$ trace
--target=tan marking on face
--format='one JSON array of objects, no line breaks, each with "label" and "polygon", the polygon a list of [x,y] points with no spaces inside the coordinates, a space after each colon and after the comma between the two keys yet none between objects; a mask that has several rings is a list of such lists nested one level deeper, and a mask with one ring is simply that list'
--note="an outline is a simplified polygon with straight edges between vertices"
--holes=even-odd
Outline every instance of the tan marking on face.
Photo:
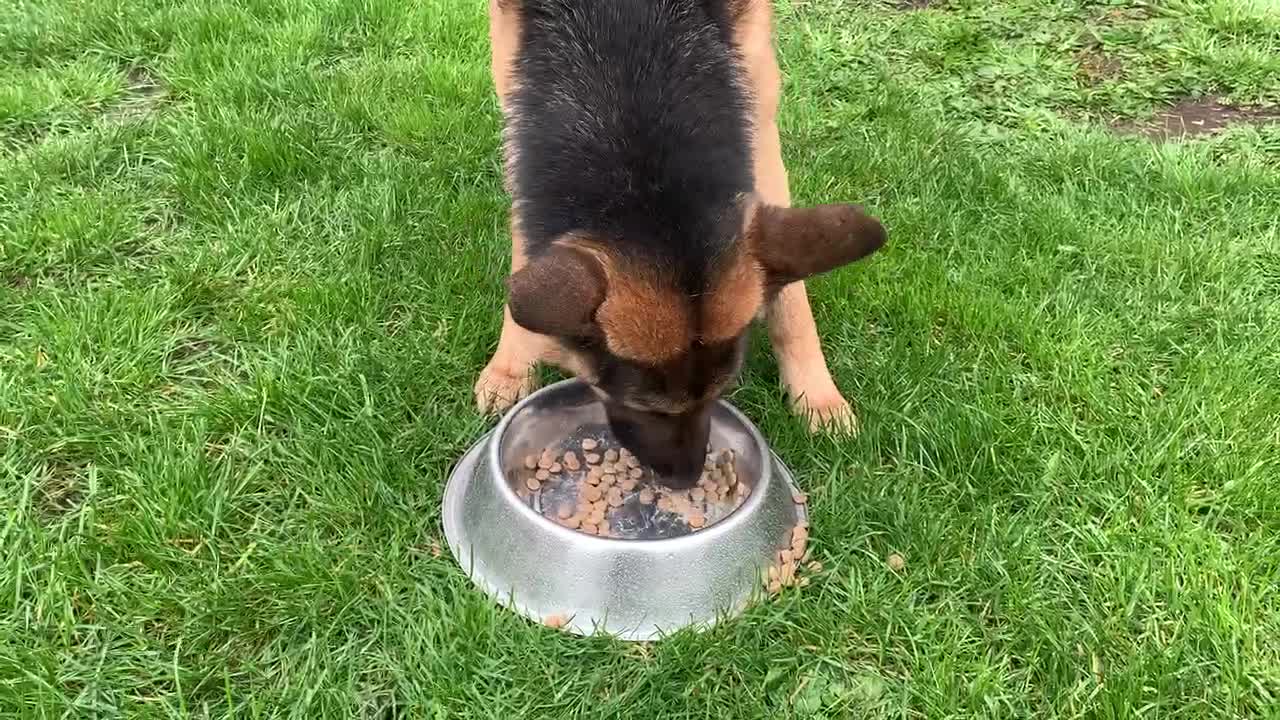
[{"label": "tan marking on face", "polygon": [[595,319],[604,337],[607,349],[617,357],[652,365],[662,364],[686,352],[692,342],[694,316],[689,298],[660,280],[658,271],[635,262],[619,259],[602,244],[589,237],[575,235],[556,242],[571,244],[595,257],[603,268],[606,279],[606,297],[596,311]]},{"label": "tan marking on face", "polygon": [[[709,342],[726,341],[739,336],[758,315],[765,298],[764,274],[743,243],[737,243],[732,250],[733,254],[728,264],[713,282],[711,287],[702,298],[700,327],[702,339]],[[746,220],[749,224],[752,213],[748,212]],[[743,237],[748,236],[744,227]]]},{"label": "tan marking on face", "polygon": [[609,351],[620,357],[650,364],[661,364],[687,351],[692,341],[692,313],[688,299],[671,289],[663,286],[642,270],[611,265],[607,268],[608,286],[606,298],[597,311],[596,317]]}]

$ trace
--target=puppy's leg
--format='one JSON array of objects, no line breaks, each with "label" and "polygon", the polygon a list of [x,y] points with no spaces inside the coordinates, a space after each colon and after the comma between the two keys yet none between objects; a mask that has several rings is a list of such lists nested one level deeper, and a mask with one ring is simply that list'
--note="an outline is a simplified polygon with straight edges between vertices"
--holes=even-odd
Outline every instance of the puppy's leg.
[{"label": "puppy's leg", "polygon": [[806,418],[811,431],[830,429],[852,432],[856,430],[856,415],[835,384],[830,374],[818,337],[817,330],[803,282],[796,282],[785,287],[767,309],[767,320],[770,338],[779,366],[782,383],[797,413]]},{"label": "puppy's leg", "polygon": [[490,27],[489,31],[491,47],[491,72],[497,95],[505,113],[507,99],[512,81],[511,74],[519,36],[519,14],[514,2],[510,0],[490,0],[488,10]]},{"label": "puppy's leg", "polygon": [[[832,379],[820,342],[804,283],[796,282],[784,287],[765,310],[770,340],[779,365],[781,380],[796,412],[806,418],[811,431],[830,429],[853,432],[856,428],[856,416]],[[790,206],[790,195],[775,116],[780,88],[780,76],[771,45],[767,44],[747,56],[756,58],[752,74],[760,104],[758,110],[755,149],[756,192],[766,202],[780,206]]]},{"label": "puppy's leg", "polygon": [[[536,384],[533,373],[539,361],[549,353],[552,344],[549,339],[526,330],[515,323],[508,309],[504,305],[504,320],[497,349],[475,384],[474,390],[477,406],[481,412],[501,412],[532,391]],[[513,79],[511,75],[519,29],[518,7],[508,0],[490,0],[489,9],[491,52],[491,70],[497,95],[505,115]],[[519,270],[526,262],[524,242],[514,211],[511,216],[512,272]],[[510,174],[513,158],[512,147],[504,146],[506,171]]]},{"label": "puppy's leg", "polygon": [[[553,355],[554,343],[549,338],[530,332],[515,323],[508,308],[504,304],[504,318],[500,337],[496,351],[476,382],[474,390],[477,407],[482,412],[502,412],[536,388],[534,372],[538,363]],[[522,268],[526,261],[523,239],[513,212],[511,224],[512,248],[512,273]]]}]

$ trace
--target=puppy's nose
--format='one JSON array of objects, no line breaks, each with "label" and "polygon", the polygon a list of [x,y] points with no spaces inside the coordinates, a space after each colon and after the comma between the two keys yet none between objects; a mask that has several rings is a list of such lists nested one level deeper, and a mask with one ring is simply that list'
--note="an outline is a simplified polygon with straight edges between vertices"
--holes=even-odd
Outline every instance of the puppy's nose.
[{"label": "puppy's nose", "polygon": [[664,484],[673,489],[685,489],[693,487],[699,479],[705,458],[705,448],[710,430],[709,412],[702,410],[680,415],[666,415],[635,410],[621,405],[607,404],[606,409],[611,428],[616,438],[636,456],[639,461],[653,470]]},{"label": "puppy's nose", "polygon": [[679,454],[668,462],[657,465],[651,465],[663,484],[672,489],[679,490],[689,489],[695,486],[701,475],[705,454],[699,447],[691,447],[680,450]]}]

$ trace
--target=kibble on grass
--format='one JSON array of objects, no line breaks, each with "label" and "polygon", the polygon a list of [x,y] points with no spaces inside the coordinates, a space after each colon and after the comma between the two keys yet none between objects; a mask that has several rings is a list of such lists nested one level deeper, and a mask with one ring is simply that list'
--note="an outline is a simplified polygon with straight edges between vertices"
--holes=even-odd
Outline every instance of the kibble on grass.
[{"label": "kibble on grass", "polygon": [[[807,546],[809,535],[807,521],[801,520],[791,531],[788,538],[788,546],[777,553],[776,560],[762,575],[761,580],[766,590],[772,595],[780,593],[785,587],[807,587],[810,582],[809,578],[799,574],[802,569],[814,573],[822,571],[822,564],[816,561],[810,561],[810,552]],[[807,497],[802,493],[794,493],[793,502],[797,505],[803,506],[807,504]]]}]

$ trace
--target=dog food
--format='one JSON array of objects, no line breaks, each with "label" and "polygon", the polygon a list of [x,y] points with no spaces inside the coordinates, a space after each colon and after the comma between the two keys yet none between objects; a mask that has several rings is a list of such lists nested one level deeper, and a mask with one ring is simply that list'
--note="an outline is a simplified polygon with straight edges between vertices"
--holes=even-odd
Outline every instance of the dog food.
[{"label": "dog food", "polygon": [[629,451],[593,437],[585,437],[575,446],[559,452],[548,449],[524,457],[516,484],[516,491],[547,518],[583,533],[613,538],[620,527],[633,527],[637,516],[656,522],[660,514],[664,523],[677,523],[695,533],[729,514],[749,496],[752,487],[738,476],[733,450],[726,449],[716,452],[709,446],[702,474],[696,486],[688,490],[678,491],[668,488]]},{"label": "dog food", "polygon": [[[799,575],[802,569],[815,573],[821,572],[822,566],[820,562],[810,559],[810,552],[808,548],[809,530],[807,522],[803,520],[791,530],[788,540],[789,546],[777,552],[776,561],[762,575],[762,582],[769,594],[775,595],[781,592],[784,587],[806,587],[809,583],[809,578]],[[794,504],[803,506],[807,504],[807,496],[801,493],[797,493],[792,495]]]}]

